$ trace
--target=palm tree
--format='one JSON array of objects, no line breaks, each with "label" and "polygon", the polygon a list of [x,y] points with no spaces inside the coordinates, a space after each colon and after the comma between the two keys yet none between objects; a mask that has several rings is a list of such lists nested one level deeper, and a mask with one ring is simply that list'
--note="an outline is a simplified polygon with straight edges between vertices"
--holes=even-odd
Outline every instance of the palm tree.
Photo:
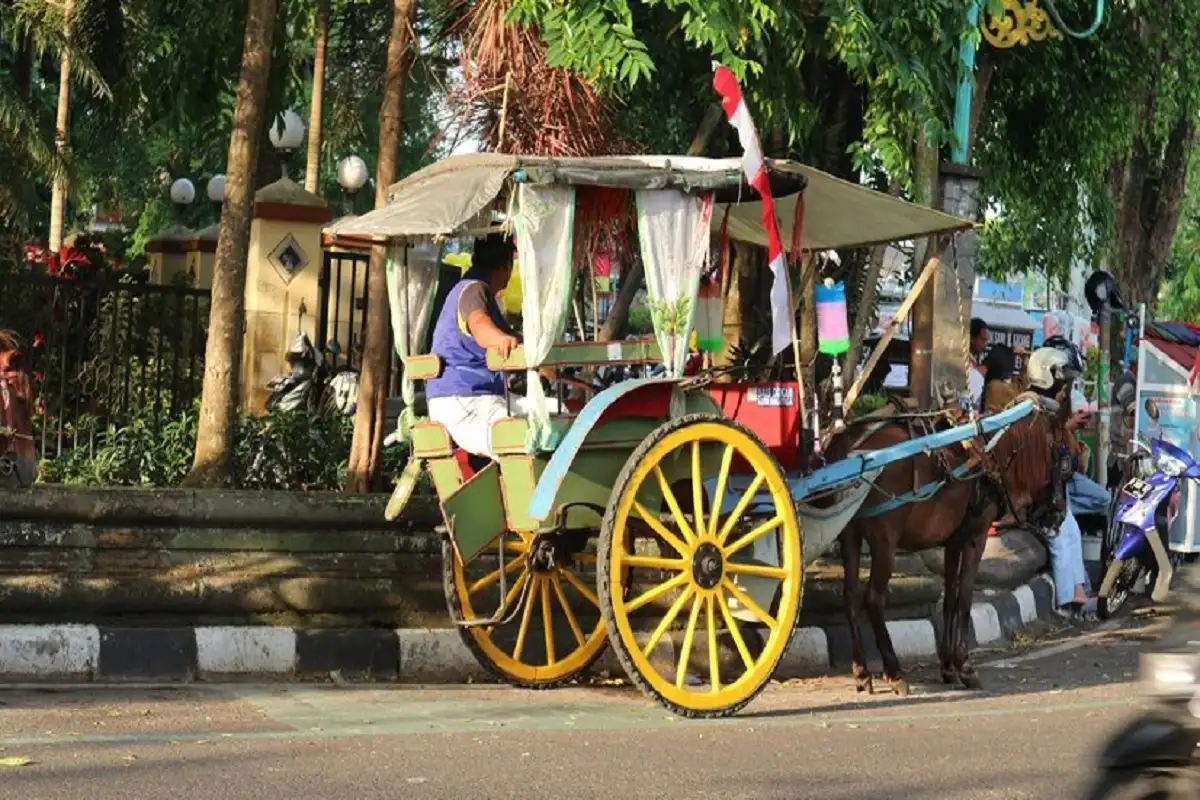
[{"label": "palm tree", "polygon": [[[109,87],[94,65],[86,49],[77,45],[68,35],[68,19],[94,13],[103,15],[116,0],[68,0],[60,4],[43,0],[13,0],[0,6],[0,59],[14,64],[12,69],[0,71],[0,214],[10,229],[31,229],[35,210],[41,203],[36,191],[57,176],[64,176],[68,165],[67,150],[55,147],[55,136],[44,123],[35,94],[37,67],[45,62],[59,61],[61,88],[73,79],[79,81],[99,97],[110,98]],[[60,102],[59,117],[65,130],[66,102]]]}]

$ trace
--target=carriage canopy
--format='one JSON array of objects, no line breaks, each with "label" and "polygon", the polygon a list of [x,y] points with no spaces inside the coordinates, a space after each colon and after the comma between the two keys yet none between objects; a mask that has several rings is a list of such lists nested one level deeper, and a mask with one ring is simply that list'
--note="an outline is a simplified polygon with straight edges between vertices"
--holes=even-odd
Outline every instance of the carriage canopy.
[{"label": "carriage canopy", "polygon": [[[714,159],[680,156],[631,156],[558,159],[487,153],[451,157],[423,169],[393,185],[388,191],[389,205],[361,216],[335,221],[328,233],[386,238],[438,237],[463,232],[502,194],[510,177],[521,171],[529,181],[647,190],[672,188],[690,193],[713,191],[717,204],[732,203],[727,231],[732,239],[766,246],[767,240],[761,221],[761,205],[755,192],[745,183],[739,158]],[[801,188],[805,198],[803,244],[805,250],[850,248],[904,240],[971,228],[973,222],[894,198],[792,161],[770,160],[781,238],[791,242],[795,208]],[[712,227],[719,228],[723,215],[713,213]]]}]

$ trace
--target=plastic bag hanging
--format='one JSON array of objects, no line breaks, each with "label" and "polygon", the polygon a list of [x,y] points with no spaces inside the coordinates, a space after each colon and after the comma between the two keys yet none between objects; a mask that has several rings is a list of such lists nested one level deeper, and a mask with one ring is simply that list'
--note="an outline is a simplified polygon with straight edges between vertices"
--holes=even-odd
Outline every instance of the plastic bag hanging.
[{"label": "plastic bag hanging", "polygon": [[723,344],[723,306],[720,287],[714,281],[706,280],[701,283],[698,294],[695,321],[696,347],[700,352],[714,354],[721,351]]},{"label": "plastic bag hanging", "polygon": [[845,285],[841,282],[834,283],[832,279],[827,278],[823,283],[815,287],[815,293],[819,346],[819,351],[825,355],[838,356],[846,353],[849,349],[849,336]]}]

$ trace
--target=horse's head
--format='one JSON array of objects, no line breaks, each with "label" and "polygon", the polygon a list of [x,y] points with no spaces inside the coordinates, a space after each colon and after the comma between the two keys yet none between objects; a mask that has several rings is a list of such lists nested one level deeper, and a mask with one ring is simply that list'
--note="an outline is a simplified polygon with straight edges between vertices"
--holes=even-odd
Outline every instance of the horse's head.
[{"label": "horse's head", "polygon": [[1068,445],[1067,423],[1071,415],[1070,385],[1066,383],[1052,398],[1025,392],[1014,401],[1033,400],[1036,406],[1030,415],[1014,424],[1000,437],[993,454],[993,465],[1013,515],[1019,522],[1047,529],[1058,529],[1067,511],[1066,487],[1073,473],[1073,463]]}]

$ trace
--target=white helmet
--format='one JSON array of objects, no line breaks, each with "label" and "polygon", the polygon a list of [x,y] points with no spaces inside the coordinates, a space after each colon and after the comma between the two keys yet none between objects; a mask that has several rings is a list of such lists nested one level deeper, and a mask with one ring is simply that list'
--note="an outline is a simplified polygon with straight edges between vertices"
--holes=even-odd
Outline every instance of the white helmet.
[{"label": "white helmet", "polygon": [[1073,367],[1071,358],[1062,350],[1056,347],[1043,347],[1038,349],[1030,356],[1026,369],[1028,383],[1031,388],[1042,391],[1050,391],[1060,381],[1073,379],[1079,375],[1078,370]]}]

